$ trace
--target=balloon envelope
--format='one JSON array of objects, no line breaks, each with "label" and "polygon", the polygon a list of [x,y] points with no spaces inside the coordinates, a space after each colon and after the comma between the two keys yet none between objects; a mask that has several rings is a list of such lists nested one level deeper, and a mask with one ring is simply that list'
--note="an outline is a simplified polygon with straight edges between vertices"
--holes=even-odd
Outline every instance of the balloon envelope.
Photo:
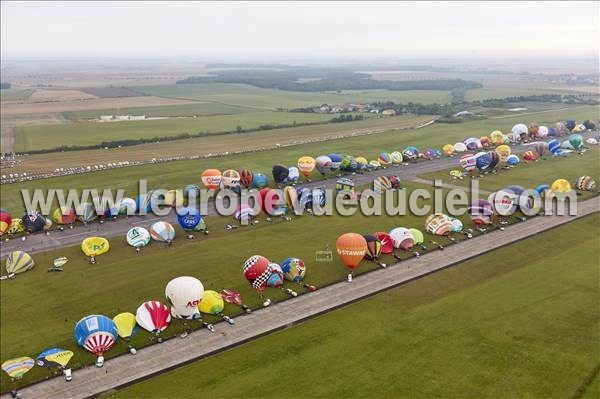
[{"label": "balloon envelope", "polygon": [[158,221],[153,224],[150,229],[150,234],[152,238],[157,241],[170,243],[174,239],[175,235],[175,229],[170,223],[162,221]]},{"label": "balloon envelope", "polygon": [[65,368],[74,354],[72,351],[58,348],[52,348],[44,351],[36,358],[36,362],[39,366],[43,366],[49,368]]},{"label": "balloon envelope", "polygon": [[16,379],[22,378],[35,364],[34,360],[29,357],[20,357],[16,358],[10,359],[2,363],[1,367],[3,371],[5,371],[9,377]]},{"label": "balloon envelope", "polygon": [[282,262],[281,267],[285,279],[289,281],[296,282],[301,282],[304,278],[306,271],[306,267],[303,260],[298,258],[293,257],[289,257]]},{"label": "balloon envelope", "polygon": [[202,282],[197,278],[189,276],[183,276],[172,279],[165,288],[165,295],[171,307],[171,313],[174,317],[184,319],[195,319],[199,317],[198,304],[202,301],[205,292]]},{"label": "balloon envelope", "polygon": [[91,315],[83,318],[76,324],[75,331],[75,338],[78,344],[78,345],[95,354],[101,356],[105,352],[112,347],[118,336],[117,328],[113,320],[103,315]]},{"label": "balloon envelope", "polygon": [[88,237],[82,241],[81,245],[81,249],[84,254],[89,257],[94,256],[98,256],[103,254],[109,251],[110,247],[109,243],[107,239],[102,237]]},{"label": "balloon envelope", "polygon": [[203,313],[217,315],[223,312],[224,306],[224,302],[221,294],[215,291],[211,290],[206,290],[202,299],[198,306],[199,310]]},{"label": "balloon envelope", "polygon": [[112,319],[117,328],[118,334],[121,338],[128,340],[137,332],[137,324],[135,315],[129,312],[125,312],[117,315]]},{"label": "balloon envelope", "polygon": [[128,244],[133,247],[138,248],[145,246],[150,242],[150,234],[146,228],[140,227],[133,227],[127,232],[126,239]]},{"label": "balloon envelope", "polygon": [[362,235],[354,233],[346,233],[339,237],[336,242],[336,251],[346,266],[352,269],[356,268],[365,255],[367,248],[367,243]]},{"label": "balloon envelope", "polygon": [[23,251],[14,251],[10,252],[5,262],[5,268],[8,274],[17,274],[25,272],[30,270],[34,267],[35,263],[31,256],[27,253]]},{"label": "balloon envelope", "polygon": [[156,335],[165,330],[170,325],[171,319],[171,315],[169,310],[166,305],[163,304],[158,301],[147,301],[138,307],[136,314],[136,322],[144,329]]}]

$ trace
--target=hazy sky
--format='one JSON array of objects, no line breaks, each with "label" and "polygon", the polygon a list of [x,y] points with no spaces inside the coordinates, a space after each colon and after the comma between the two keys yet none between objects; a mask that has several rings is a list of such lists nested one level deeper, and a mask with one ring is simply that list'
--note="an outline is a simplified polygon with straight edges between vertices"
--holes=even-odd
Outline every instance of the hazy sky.
[{"label": "hazy sky", "polygon": [[347,58],[378,57],[401,58],[444,57],[490,57],[539,56],[598,57],[600,23],[598,2],[508,2],[504,3],[476,2],[379,3],[369,2],[296,3],[290,2],[238,3],[144,2],[12,2],[3,0],[1,4],[1,55],[7,57],[76,57],[103,56],[133,57],[148,56],[180,56],[204,59],[241,59],[269,61],[273,58]]}]

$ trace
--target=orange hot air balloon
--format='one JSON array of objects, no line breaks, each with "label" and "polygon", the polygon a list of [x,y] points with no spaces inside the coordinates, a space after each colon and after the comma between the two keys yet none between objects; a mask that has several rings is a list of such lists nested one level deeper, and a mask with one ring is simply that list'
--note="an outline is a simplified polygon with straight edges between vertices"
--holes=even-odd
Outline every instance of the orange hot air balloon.
[{"label": "orange hot air balloon", "polygon": [[311,174],[314,169],[316,165],[316,160],[313,158],[309,156],[304,156],[300,158],[299,159],[297,163],[299,169],[305,177],[307,177]]},{"label": "orange hot air balloon", "polygon": [[201,179],[206,188],[210,190],[215,190],[219,188],[222,178],[222,172],[217,169],[207,169],[202,172]]},{"label": "orange hot air balloon", "polygon": [[365,255],[367,248],[367,243],[365,239],[362,235],[355,233],[346,233],[339,237],[336,243],[336,249],[338,254],[344,263],[351,269],[355,269]]}]

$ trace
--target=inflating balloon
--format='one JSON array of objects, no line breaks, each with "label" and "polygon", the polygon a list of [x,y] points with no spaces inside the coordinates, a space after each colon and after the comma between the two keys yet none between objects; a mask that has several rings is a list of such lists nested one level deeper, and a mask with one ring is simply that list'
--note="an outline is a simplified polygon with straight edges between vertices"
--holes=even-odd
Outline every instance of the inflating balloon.
[{"label": "inflating balloon", "polygon": [[565,179],[557,179],[552,183],[551,188],[552,190],[560,192],[565,193],[571,190],[571,186],[569,182]]},{"label": "inflating balloon", "polygon": [[408,251],[412,250],[414,244],[414,240],[410,232],[407,228],[399,227],[400,228],[395,228],[390,231],[389,234],[392,239],[394,243],[394,248],[402,249]]},{"label": "inflating balloon", "polygon": [[477,225],[486,224],[493,224],[493,208],[491,203],[486,200],[481,199],[471,204],[472,205],[467,209],[472,221]]},{"label": "inflating balloon", "polygon": [[252,171],[248,169],[242,169],[240,172],[240,183],[246,188],[251,188],[254,176],[254,175]]},{"label": "inflating balloon", "polygon": [[207,169],[202,172],[201,177],[202,182],[208,190],[215,190],[219,188],[222,180],[222,172],[217,169]]},{"label": "inflating balloon", "polygon": [[299,159],[297,163],[297,164],[300,171],[302,173],[306,180],[310,181],[308,178],[314,169],[316,165],[316,160],[313,158],[309,156],[304,156],[300,158]]},{"label": "inflating balloon", "polygon": [[272,174],[274,179],[275,184],[280,184],[284,182],[287,178],[289,174],[289,172],[288,167],[280,164],[273,166],[272,170]]},{"label": "inflating balloon", "polygon": [[257,173],[253,175],[252,183],[252,187],[259,189],[261,189],[267,186],[268,184],[268,180],[267,176],[261,173]]},{"label": "inflating balloon", "polygon": [[330,157],[326,155],[321,155],[316,158],[316,167],[319,172],[320,173],[324,176],[329,172],[332,170],[332,161]]},{"label": "inflating balloon", "polygon": [[430,234],[442,236],[447,236],[451,232],[452,228],[452,223],[446,215],[442,214],[433,214],[427,217],[425,224],[426,231]]},{"label": "inflating balloon", "polygon": [[35,263],[31,256],[27,253],[23,251],[13,251],[8,254],[5,263],[5,268],[8,274],[8,278],[12,278],[17,274],[23,273],[30,270],[34,267]]},{"label": "inflating balloon", "polygon": [[365,255],[367,250],[367,245],[366,241],[362,235],[354,233],[346,233],[339,237],[336,242],[336,251],[342,260],[348,268],[352,269],[356,268]]},{"label": "inflating balloon", "polygon": [[22,378],[26,373],[34,367],[35,363],[33,359],[29,357],[20,357],[16,358],[10,359],[2,363],[1,367],[11,379],[17,380]]},{"label": "inflating balloon", "polygon": [[286,179],[285,178],[284,183],[295,184],[298,182],[300,175],[300,171],[297,167],[293,166],[288,168],[288,175]]},{"label": "inflating balloon", "polygon": [[149,243],[151,238],[148,230],[142,227],[132,227],[127,233],[126,237],[127,243],[131,246],[135,248],[140,248],[145,246]]},{"label": "inflating balloon", "polygon": [[107,239],[102,237],[88,237],[82,241],[81,245],[81,249],[84,254],[89,257],[95,257],[103,254],[109,251],[110,247],[109,243]]},{"label": "inflating balloon", "polygon": [[173,317],[183,319],[196,319],[201,318],[198,309],[198,305],[203,299],[205,290],[201,281],[194,277],[188,276],[183,276],[172,279],[165,288],[165,294],[167,301],[171,307],[170,312]]},{"label": "inflating balloon", "polygon": [[56,223],[62,225],[72,225],[75,221],[76,217],[75,210],[69,207],[60,207],[55,210],[53,214],[53,218]]},{"label": "inflating balloon", "polygon": [[170,223],[162,221],[158,221],[153,224],[150,229],[150,234],[153,239],[160,242],[164,242],[170,244],[173,240],[175,236],[175,229]]},{"label": "inflating balloon", "polygon": [[585,191],[595,191],[596,187],[596,183],[592,177],[590,176],[580,176],[575,182],[575,187],[580,190]]},{"label": "inflating balloon", "polygon": [[221,184],[224,189],[238,190],[240,185],[240,179],[241,179],[240,175],[237,171],[232,169],[228,169],[223,172],[221,180]]},{"label": "inflating balloon", "polygon": [[136,321],[140,326],[154,335],[157,336],[169,326],[171,321],[171,315],[167,306],[157,301],[147,301],[138,307],[136,314]]},{"label": "inflating balloon", "polygon": [[59,348],[51,348],[46,350],[39,354],[36,360],[37,365],[42,367],[53,368],[65,369],[70,361],[74,354],[72,351]]},{"label": "inflating balloon", "polygon": [[30,233],[36,232],[42,230],[46,224],[46,220],[39,211],[34,210],[26,213],[22,218],[22,222],[26,231]]},{"label": "inflating balloon", "polygon": [[204,296],[198,307],[201,312],[207,314],[215,315],[219,316],[228,323],[233,325],[235,323],[233,319],[223,314],[224,306],[225,308],[224,301],[220,293],[212,290],[207,290],[204,292]]},{"label": "inflating balloon", "polygon": [[104,362],[103,354],[110,349],[118,338],[118,333],[117,328],[113,320],[103,315],[91,315],[83,318],[76,324],[75,331],[75,338],[79,346],[98,356],[96,363],[97,367],[102,367]]},{"label": "inflating balloon", "polygon": [[120,337],[127,341],[137,332],[137,324],[136,320],[135,315],[129,312],[125,312],[117,315],[113,318],[113,321],[116,325],[119,337]]}]

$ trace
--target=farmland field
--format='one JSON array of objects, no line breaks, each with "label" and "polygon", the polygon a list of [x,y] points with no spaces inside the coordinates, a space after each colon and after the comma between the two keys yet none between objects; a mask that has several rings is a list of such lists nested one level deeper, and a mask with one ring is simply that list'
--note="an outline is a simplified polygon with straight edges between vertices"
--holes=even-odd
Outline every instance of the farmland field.
[{"label": "farmland field", "polygon": [[185,84],[154,86],[139,86],[130,88],[140,93],[161,97],[182,98],[199,101],[212,101],[241,106],[245,106],[263,109],[294,108],[316,106],[324,103],[335,104],[350,102],[394,101],[399,103],[416,102],[431,103],[435,102],[444,103],[449,102],[449,92],[441,91],[398,91],[376,90],[329,92],[294,92],[260,88],[248,85],[236,84],[214,84]]},{"label": "farmland field", "polygon": [[131,192],[135,190],[138,180],[147,178],[149,187],[175,188],[199,182],[199,173],[206,168],[217,167],[221,169],[232,168],[236,169],[249,168],[256,171],[262,171],[270,176],[271,167],[278,162],[293,166],[300,156],[307,154],[315,156],[319,154],[337,152],[364,156],[372,160],[382,151],[400,150],[409,145],[414,145],[420,148],[439,147],[448,142],[453,143],[466,137],[487,134],[497,129],[508,131],[515,123],[524,122],[552,123],[556,121],[571,118],[578,120],[589,119],[596,111],[596,107],[586,106],[560,111],[477,121],[453,125],[436,124],[420,129],[401,131],[393,131],[372,136],[355,137],[326,142],[306,144],[273,150],[250,153],[216,159],[204,159],[172,162],[98,172],[90,174],[59,177],[24,183],[4,185],[0,193],[2,206],[6,209],[15,210],[21,206],[20,189],[74,188],[79,189],[93,185],[98,188],[123,188]]},{"label": "farmland field", "polygon": [[15,128],[15,151],[22,152],[73,145],[94,145],[106,141],[173,136],[183,133],[189,133],[235,131],[238,125],[245,129],[256,128],[261,125],[268,124],[272,125],[313,122],[324,122],[331,119],[332,115],[311,114],[263,111],[235,115],[215,116],[209,116],[198,118],[181,118],[101,123],[95,122],[84,122],[75,124],[26,126]]},{"label": "farmland field", "polygon": [[51,171],[59,167],[68,167],[92,164],[104,164],[108,162],[148,160],[155,158],[164,158],[178,156],[205,155],[211,153],[222,153],[228,151],[246,150],[272,147],[276,144],[284,145],[296,142],[304,142],[311,139],[347,137],[356,134],[372,133],[401,128],[409,128],[431,120],[431,116],[399,116],[391,118],[373,118],[361,121],[342,123],[334,123],[259,131],[236,134],[229,134],[155,143],[102,150],[91,150],[41,154],[24,157],[23,163],[10,170],[17,173]]},{"label": "farmland field", "polygon": [[115,108],[92,110],[65,112],[62,114],[68,119],[73,120],[98,118],[102,115],[145,115],[148,117],[185,117],[213,115],[235,114],[244,112],[253,111],[253,109],[210,102],[200,102],[188,104],[165,106],[147,107]]},{"label": "farmland field", "polygon": [[[287,397],[396,397],[400,391],[404,397],[484,397],[497,398],[536,397],[555,398],[576,397],[582,393],[591,398],[598,392],[598,377],[589,388],[585,382],[594,375],[600,353],[597,343],[600,338],[600,315],[598,310],[599,278],[596,260],[600,254],[596,239],[590,232],[600,223],[600,215],[594,215],[467,261],[463,263],[288,329],[265,337],[105,396],[119,399],[161,397],[195,398],[198,394],[214,397],[279,397],[284,390]],[[301,383],[289,383],[297,380],[301,369]],[[277,370],[277,378],[273,378],[273,370]]]},{"label": "farmland field", "polygon": [[4,89],[0,90],[0,101],[4,102],[5,101],[22,101],[26,100],[30,97],[34,90],[29,89],[15,88],[10,89]]}]

